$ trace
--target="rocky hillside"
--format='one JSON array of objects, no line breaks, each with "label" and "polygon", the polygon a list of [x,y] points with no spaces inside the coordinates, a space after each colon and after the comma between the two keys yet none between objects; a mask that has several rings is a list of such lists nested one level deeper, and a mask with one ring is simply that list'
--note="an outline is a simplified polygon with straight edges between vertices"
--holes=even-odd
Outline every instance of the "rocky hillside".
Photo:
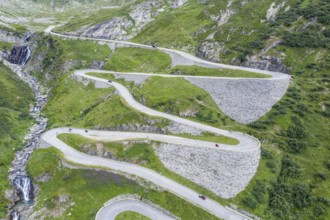
[{"label": "rocky hillside", "polygon": [[[86,18],[73,21],[64,26],[57,29],[57,31],[77,35],[110,39],[127,40],[150,44],[155,43],[161,46],[177,48],[194,53],[203,58],[217,62],[229,63],[285,72],[289,72],[292,68],[287,54],[282,48],[316,48],[320,51],[329,44],[329,4],[327,0],[322,0],[310,2],[306,1],[274,1],[266,0],[261,2],[253,0],[238,1],[194,0],[189,1],[183,0],[150,0],[148,1],[138,1],[121,8],[103,10]],[[326,55],[321,52],[316,59],[321,60]],[[317,31],[316,35],[310,34]]]},{"label": "rocky hillside", "polygon": [[76,35],[111,39],[126,40],[132,39],[136,34],[140,32],[142,28],[159,17],[185,4],[187,0],[151,0],[147,1],[135,1],[122,7],[101,10],[93,14],[88,17],[73,21],[62,27],[58,28],[58,31]]}]

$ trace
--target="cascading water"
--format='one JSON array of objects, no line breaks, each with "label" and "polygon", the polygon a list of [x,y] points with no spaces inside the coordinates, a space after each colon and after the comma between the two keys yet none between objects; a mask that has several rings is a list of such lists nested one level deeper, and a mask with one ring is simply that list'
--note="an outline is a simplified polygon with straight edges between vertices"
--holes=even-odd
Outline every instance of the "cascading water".
[{"label": "cascading water", "polygon": [[12,212],[11,213],[11,220],[20,220],[20,216],[19,212],[15,211],[14,211]]},{"label": "cascading water", "polygon": [[26,53],[24,57],[23,56],[22,65],[25,65],[28,61],[29,60],[31,55],[31,51],[29,47],[26,48]]},{"label": "cascading water", "polygon": [[40,116],[40,112],[47,100],[48,92],[41,85],[36,78],[24,72],[22,66],[29,60],[31,53],[30,48],[26,46],[21,52],[20,65],[15,65],[3,60],[3,63],[10,68],[25,82],[31,87],[36,97],[36,102],[34,106],[30,108],[30,113],[37,122],[30,129],[28,133],[24,138],[24,148],[16,153],[16,156],[9,171],[9,180],[11,181],[17,196],[13,196],[13,204],[8,209],[10,217],[12,220],[27,219],[33,209],[30,207],[34,205],[34,187],[31,180],[28,176],[26,170],[27,161],[32,152],[36,149],[38,141],[40,140],[41,134],[46,128],[47,119]]},{"label": "cascading water", "polygon": [[24,201],[26,202],[30,201],[31,197],[32,186],[31,181],[27,176],[18,176],[14,179],[13,184],[21,193]]},{"label": "cascading water", "polygon": [[27,63],[30,58],[31,54],[31,51],[29,47],[30,46],[14,46],[12,50],[11,51],[10,56],[9,54],[8,59],[11,63],[15,64],[22,65],[24,66]]}]

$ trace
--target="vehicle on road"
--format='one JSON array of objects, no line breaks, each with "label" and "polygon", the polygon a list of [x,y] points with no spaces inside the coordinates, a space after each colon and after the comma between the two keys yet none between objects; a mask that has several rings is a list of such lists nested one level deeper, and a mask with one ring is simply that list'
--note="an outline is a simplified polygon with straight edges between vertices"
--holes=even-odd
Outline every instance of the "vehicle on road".
[{"label": "vehicle on road", "polygon": [[219,147],[219,145],[217,144],[215,144],[215,147]]},{"label": "vehicle on road", "polygon": [[109,83],[112,83],[112,80],[108,80]]},{"label": "vehicle on road", "polygon": [[199,198],[203,200],[205,200],[207,198],[203,195],[199,195]]},{"label": "vehicle on road", "polygon": [[89,130],[85,130],[86,134],[88,131]]},{"label": "vehicle on road", "polygon": [[157,46],[156,45],[152,45],[152,48],[157,48]]}]

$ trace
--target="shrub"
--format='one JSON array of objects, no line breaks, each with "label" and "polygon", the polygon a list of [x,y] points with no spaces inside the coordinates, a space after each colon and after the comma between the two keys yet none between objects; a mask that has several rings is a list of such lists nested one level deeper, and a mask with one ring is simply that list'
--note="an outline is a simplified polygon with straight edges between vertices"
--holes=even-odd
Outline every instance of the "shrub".
[{"label": "shrub", "polygon": [[301,173],[299,165],[292,160],[289,156],[284,156],[281,162],[282,164],[280,175],[280,176],[284,178],[287,177],[295,178],[300,176],[300,172]]},{"label": "shrub", "polygon": [[325,205],[330,206],[330,200],[326,198],[322,197],[318,197],[317,196],[316,201],[324,204]]},{"label": "shrub", "polygon": [[330,162],[328,161],[327,160],[324,164],[325,167],[329,170],[330,170]]},{"label": "shrub", "polygon": [[290,125],[292,126],[289,126],[286,132],[286,135],[290,138],[295,138],[299,139],[307,137],[307,133],[305,131],[304,127],[295,125]]},{"label": "shrub", "polygon": [[242,200],[242,201],[245,206],[251,208],[251,209],[255,209],[257,205],[258,204],[256,199],[251,195],[250,195],[246,197]]},{"label": "shrub", "polygon": [[313,48],[318,47],[322,47],[326,46],[326,42],[323,36],[320,35],[320,33],[310,29],[305,29],[305,30],[293,32],[285,32],[283,38],[282,37],[283,42],[282,43],[287,46],[290,47],[296,47],[300,48],[305,47]]},{"label": "shrub", "polygon": [[276,216],[282,219],[285,219],[281,217],[283,217],[288,213],[290,208],[290,204],[288,202],[288,198],[291,194],[291,188],[289,185],[276,181],[278,182],[273,183],[272,188],[269,193],[269,206],[274,214]]},{"label": "shrub", "polygon": [[265,129],[268,127],[266,125],[261,122],[254,122],[248,125],[251,127],[257,129]]},{"label": "shrub", "polygon": [[262,147],[261,150],[261,156],[266,159],[273,159],[273,155],[272,155],[271,151],[268,150]]},{"label": "shrub", "polygon": [[325,214],[326,213],[326,209],[322,206],[321,205],[317,205],[314,209],[313,211],[313,215],[317,217],[318,217]]},{"label": "shrub", "polygon": [[330,38],[330,28],[327,28],[329,29],[325,29],[323,32],[323,35],[328,38]]},{"label": "shrub", "polygon": [[289,140],[287,141],[288,151],[291,153],[300,153],[304,151],[307,147],[307,143],[298,141],[294,139],[293,140]]},{"label": "shrub", "polygon": [[290,26],[293,22],[297,20],[299,16],[294,10],[290,10],[286,12],[284,12],[279,14],[276,19],[275,24],[278,25],[282,24],[286,26]]},{"label": "shrub", "polygon": [[258,180],[256,184],[253,189],[252,193],[255,197],[258,202],[260,203],[264,203],[266,201],[266,197],[267,189],[265,183],[262,182]]},{"label": "shrub", "polygon": [[322,116],[326,117],[330,117],[330,111],[328,110],[324,111],[321,112]]},{"label": "shrub", "polygon": [[292,199],[293,203],[296,208],[304,208],[310,206],[310,205],[312,201],[312,197],[310,189],[307,185],[302,184],[298,183],[300,184],[295,184],[292,188]]},{"label": "shrub", "polygon": [[266,164],[267,167],[271,169],[275,169],[276,167],[276,163],[273,161],[267,161]]},{"label": "shrub", "polygon": [[314,175],[315,177],[321,180],[326,180],[327,179],[327,175],[325,173],[321,172],[316,172]]}]

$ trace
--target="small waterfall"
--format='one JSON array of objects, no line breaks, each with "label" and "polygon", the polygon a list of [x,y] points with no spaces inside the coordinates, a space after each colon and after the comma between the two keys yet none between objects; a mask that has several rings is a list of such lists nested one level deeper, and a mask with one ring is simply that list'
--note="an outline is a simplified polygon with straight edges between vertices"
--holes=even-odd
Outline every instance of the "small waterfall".
[{"label": "small waterfall", "polygon": [[23,65],[23,66],[27,63],[30,58],[31,54],[31,50],[30,50],[29,46],[14,46],[12,50],[11,51],[10,55],[8,57],[8,61],[14,64]]},{"label": "small waterfall", "polygon": [[29,47],[26,47],[26,53],[24,57],[23,58],[22,63],[21,61],[22,65],[25,65],[30,58],[31,54],[31,51]]},{"label": "small waterfall", "polygon": [[13,183],[14,185],[19,191],[23,197],[24,201],[27,202],[31,199],[31,194],[33,189],[31,182],[31,180],[26,176],[18,176],[14,179]]},{"label": "small waterfall", "polygon": [[12,212],[11,213],[11,218],[9,219],[14,220],[20,220],[20,216],[19,212],[15,211],[14,211]]}]

